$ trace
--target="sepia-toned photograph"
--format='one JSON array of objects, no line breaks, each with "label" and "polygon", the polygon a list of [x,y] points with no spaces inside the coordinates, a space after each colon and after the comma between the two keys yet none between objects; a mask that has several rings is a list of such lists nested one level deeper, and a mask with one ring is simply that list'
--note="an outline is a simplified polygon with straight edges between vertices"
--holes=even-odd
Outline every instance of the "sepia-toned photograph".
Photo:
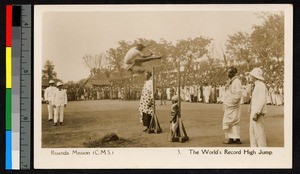
[{"label": "sepia-toned photograph", "polygon": [[[170,149],[175,152],[169,156],[184,154],[186,158],[200,156],[202,161],[218,155],[222,158],[227,155],[231,158],[242,157],[243,160],[252,160],[246,157],[276,156],[276,150],[286,150],[287,154],[291,153],[291,106],[292,24],[292,6],[287,5],[255,8],[255,5],[209,6],[165,5],[91,6],[49,6],[37,5],[35,9],[35,29],[34,33],[35,89],[35,146],[40,150],[49,150],[45,153],[51,157],[76,158],[86,155],[97,155],[97,148],[101,155],[112,156],[128,150],[135,151],[144,158],[150,153],[167,160]],[[132,168],[157,167],[157,164],[142,164],[130,163],[130,155],[125,156],[129,163],[120,165]],[[225,165],[218,162],[203,166],[186,165],[180,166],[202,168]],[[263,163],[250,165],[264,168],[269,166]],[[41,161],[37,166],[51,166]],[[97,168],[97,164],[92,164],[87,167]],[[238,164],[226,167],[242,167]],[[173,165],[169,164],[157,168],[162,168]],[[287,163],[292,157],[287,155]],[[66,169],[73,164],[65,164]],[[35,152],[35,157],[42,155]],[[62,163],[58,168],[64,168]],[[163,148],[167,153],[163,155]]]}]

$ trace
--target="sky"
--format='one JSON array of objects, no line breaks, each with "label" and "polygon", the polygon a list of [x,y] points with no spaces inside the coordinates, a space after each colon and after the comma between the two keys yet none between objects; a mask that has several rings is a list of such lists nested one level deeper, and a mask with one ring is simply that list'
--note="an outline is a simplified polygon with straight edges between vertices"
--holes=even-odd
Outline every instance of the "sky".
[{"label": "sky", "polygon": [[228,11],[224,12],[218,11],[129,11],[96,11],[90,12],[86,11],[74,12],[44,12],[42,18],[42,60],[43,66],[47,59],[53,61],[57,73],[57,77],[65,82],[70,81],[78,81],[89,76],[89,71],[83,61],[82,57],[88,54],[94,55],[102,53],[112,47],[116,47],[116,43],[121,40],[132,41],[138,38],[143,38],[152,39],[157,41],[161,38],[174,43],[180,39],[194,38],[199,36],[212,38],[216,49],[217,50],[225,49],[225,45],[228,35],[232,35],[239,31],[251,33],[253,25],[261,24],[262,20],[257,18],[257,12],[248,12]]}]

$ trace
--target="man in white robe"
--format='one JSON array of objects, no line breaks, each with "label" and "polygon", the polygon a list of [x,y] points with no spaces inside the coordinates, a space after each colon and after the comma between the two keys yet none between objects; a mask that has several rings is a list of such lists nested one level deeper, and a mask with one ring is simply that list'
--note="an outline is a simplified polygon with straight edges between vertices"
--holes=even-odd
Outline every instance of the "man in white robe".
[{"label": "man in white robe", "polygon": [[223,125],[223,129],[225,133],[225,137],[227,140],[222,143],[227,144],[241,144],[240,137],[240,126],[239,126],[241,111],[241,105],[240,103],[242,95],[242,86],[241,82],[236,75],[237,71],[237,69],[233,67],[230,67],[227,72],[227,74],[229,78],[229,80],[226,85],[226,91],[223,102],[224,108]]}]

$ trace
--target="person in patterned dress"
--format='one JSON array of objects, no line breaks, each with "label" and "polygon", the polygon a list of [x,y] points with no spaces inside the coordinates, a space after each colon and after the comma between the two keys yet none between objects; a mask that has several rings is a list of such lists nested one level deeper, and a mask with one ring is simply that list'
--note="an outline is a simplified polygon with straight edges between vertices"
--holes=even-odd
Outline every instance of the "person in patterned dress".
[{"label": "person in patterned dress", "polygon": [[140,114],[140,122],[144,125],[142,126],[146,126],[146,129],[143,131],[146,132],[149,128],[150,122],[153,114],[154,112],[154,107],[153,102],[154,102],[152,93],[153,91],[153,82],[151,78],[152,77],[152,73],[148,71],[145,74],[145,76],[146,80],[144,85],[143,88],[140,100],[139,108]]}]

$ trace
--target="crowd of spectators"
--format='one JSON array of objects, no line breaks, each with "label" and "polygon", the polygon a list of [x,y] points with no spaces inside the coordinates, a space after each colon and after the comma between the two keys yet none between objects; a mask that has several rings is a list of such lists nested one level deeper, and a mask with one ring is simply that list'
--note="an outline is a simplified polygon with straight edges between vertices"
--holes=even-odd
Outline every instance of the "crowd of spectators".
[{"label": "crowd of spectators", "polygon": [[[226,78],[224,73],[221,68],[201,73],[193,72],[192,76],[184,74],[181,77],[181,97],[182,101],[191,102],[214,103],[222,103],[225,90]],[[118,81],[105,86],[90,86],[90,87],[78,84],[64,85],[64,87],[67,91],[68,101],[95,100],[104,100],[108,99],[113,100],[139,100],[141,95],[143,80],[133,77],[126,80]],[[283,69],[283,62],[264,67],[260,67],[264,72],[265,81],[268,91],[267,102],[271,105],[284,105],[284,100],[283,98],[284,94],[283,79],[284,74]],[[161,104],[165,104],[165,100],[170,100],[175,95],[177,95],[178,89],[176,82],[177,78],[177,72],[166,74],[157,74],[155,82],[155,100],[161,100]],[[250,81],[248,72],[244,71],[241,67],[238,74],[243,86],[243,94],[241,102],[243,104],[248,104],[251,100],[251,92],[253,88],[252,84]]]}]

